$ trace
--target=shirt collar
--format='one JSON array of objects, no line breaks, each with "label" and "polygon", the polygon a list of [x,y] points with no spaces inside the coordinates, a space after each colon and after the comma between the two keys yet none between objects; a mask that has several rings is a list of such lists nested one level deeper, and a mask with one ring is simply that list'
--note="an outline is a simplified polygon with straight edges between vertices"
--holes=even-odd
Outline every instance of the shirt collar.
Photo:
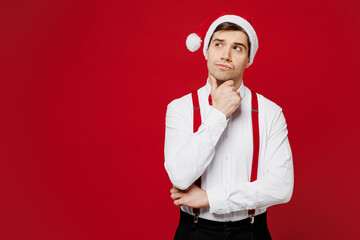
[{"label": "shirt collar", "polygon": [[[246,90],[244,85],[243,82],[245,81],[242,81],[241,85],[237,90],[237,92],[239,92],[242,99],[244,99],[246,94]],[[210,95],[211,90],[211,86],[207,78],[206,89],[206,90]]]}]

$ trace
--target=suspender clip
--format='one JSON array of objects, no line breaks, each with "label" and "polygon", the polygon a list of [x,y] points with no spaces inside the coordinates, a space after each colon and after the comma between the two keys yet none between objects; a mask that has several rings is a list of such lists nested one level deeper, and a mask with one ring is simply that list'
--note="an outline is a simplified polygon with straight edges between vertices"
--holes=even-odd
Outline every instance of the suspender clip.
[{"label": "suspender clip", "polygon": [[254,222],[254,214],[250,214],[249,217],[250,215],[250,223],[253,224]]},{"label": "suspender clip", "polygon": [[194,217],[193,221],[194,219],[194,223],[197,223],[198,221],[198,214],[195,214]]}]

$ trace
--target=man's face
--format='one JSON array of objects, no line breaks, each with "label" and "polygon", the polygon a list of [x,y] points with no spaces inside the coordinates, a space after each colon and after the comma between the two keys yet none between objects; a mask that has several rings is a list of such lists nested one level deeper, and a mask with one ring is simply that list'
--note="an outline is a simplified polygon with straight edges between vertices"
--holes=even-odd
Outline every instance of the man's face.
[{"label": "man's face", "polygon": [[214,33],[206,55],[208,71],[219,81],[234,80],[235,83],[240,79],[242,79],[243,73],[245,68],[249,67],[248,47],[247,38],[246,34],[240,31],[225,30],[221,30]]}]

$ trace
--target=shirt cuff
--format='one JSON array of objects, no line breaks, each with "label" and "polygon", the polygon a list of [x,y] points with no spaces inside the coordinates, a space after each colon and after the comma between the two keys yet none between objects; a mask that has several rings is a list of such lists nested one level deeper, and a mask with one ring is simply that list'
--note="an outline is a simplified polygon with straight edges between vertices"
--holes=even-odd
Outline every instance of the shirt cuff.
[{"label": "shirt cuff", "polygon": [[226,192],[224,188],[218,188],[220,189],[216,189],[206,190],[207,196],[208,197],[209,207],[210,213],[215,214],[225,214],[230,212],[230,207],[227,201]]}]

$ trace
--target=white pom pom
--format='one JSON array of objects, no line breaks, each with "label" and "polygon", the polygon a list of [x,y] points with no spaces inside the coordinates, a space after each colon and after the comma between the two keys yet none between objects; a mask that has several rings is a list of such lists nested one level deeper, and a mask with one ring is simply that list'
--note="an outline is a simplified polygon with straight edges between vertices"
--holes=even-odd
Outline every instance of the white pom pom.
[{"label": "white pom pom", "polygon": [[187,37],[186,41],[186,45],[189,51],[194,52],[198,50],[200,48],[202,40],[201,39],[196,33],[192,33]]}]

